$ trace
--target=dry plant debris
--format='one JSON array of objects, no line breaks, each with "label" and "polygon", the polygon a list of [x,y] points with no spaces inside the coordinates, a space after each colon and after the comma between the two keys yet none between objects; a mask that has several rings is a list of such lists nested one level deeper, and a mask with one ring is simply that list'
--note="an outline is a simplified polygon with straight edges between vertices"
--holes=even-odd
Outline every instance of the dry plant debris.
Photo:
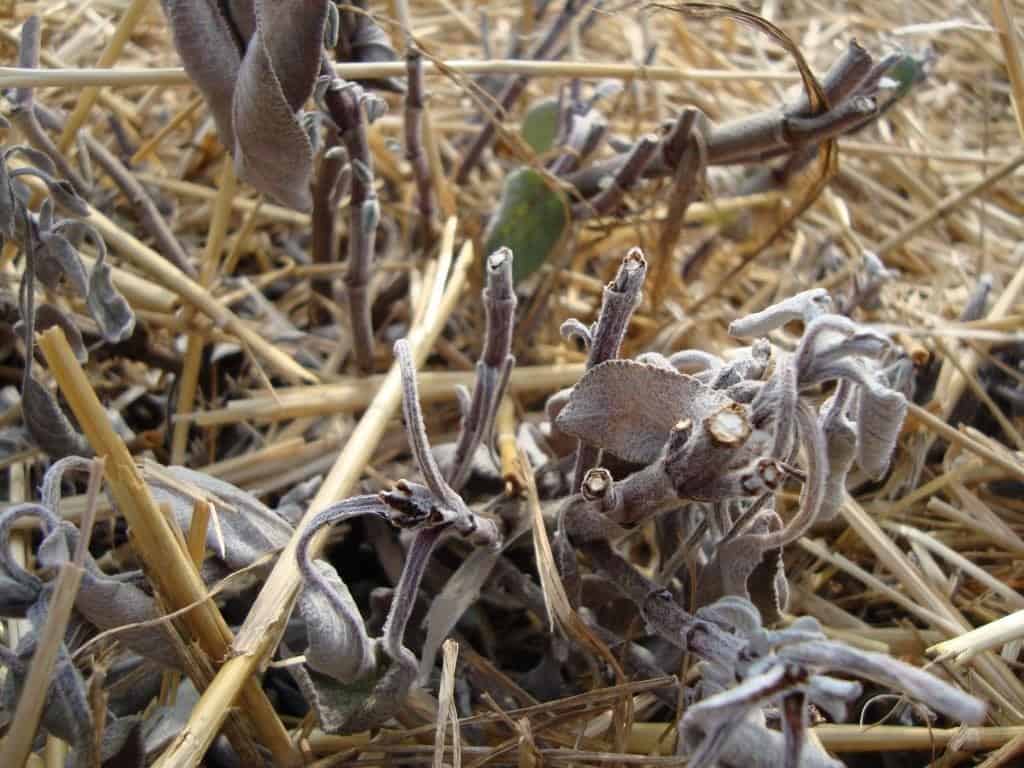
[{"label": "dry plant debris", "polygon": [[1023,8],[1005,0],[985,4],[763,3],[745,10],[712,4],[542,0],[510,4],[446,0],[0,3],[0,245],[0,615],[0,765],[105,766],[374,765],[1011,766],[1024,756],[1024,150]]}]

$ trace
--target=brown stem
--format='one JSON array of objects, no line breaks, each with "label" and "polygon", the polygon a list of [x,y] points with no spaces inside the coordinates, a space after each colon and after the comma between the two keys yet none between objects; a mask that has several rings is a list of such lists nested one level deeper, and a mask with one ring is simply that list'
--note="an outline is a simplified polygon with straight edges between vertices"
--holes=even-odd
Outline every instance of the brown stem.
[{"label": "brown stem", "polygon": [[[316,264],[332,264],[337,260],[336,217],[338,181],[346,162],[340,150],[332,152],[340,144],[337,135],[332,131],[328,131],[312,191],[313,203],[311,218],[311,241],[312,261]],[[331,318],[322,305],[314,299],[309,303],[310,327],[316,327],[330,322]],[[322,277],[311,279],[311,288],[314,294],[333,301],[331,278]]]},{"label": "brown stem", "polygon": [[[854,41],[826,75],[822,84],[829,102],[833,107],[820,115],[810,115],[805,93],[792,104],[717,125],[708,125],[705,136],[709,166],[757,161],[787,153],[807,144],[817,144],[852,128],[859,127],[877,113],[873,103],[859,98],[850,98],[871,71],[872,60],[865,50]],[[645,178],[657,178],[673,174],[683,154],[687,135],[680,132],[678,120],[676,126],[661,142],[661,149],[646,167],[644,173]],[[628,152],[571,175],[567,180],[586,198],[599,192],[604,178],[614,175],[629,159]]]},{"label": "brown stem", "polygon": [[656,136],[648,135],[641,138],[630,151],[625,161],[616,172],[610,184],[593,199],[576,205],[573,209],[573,218],[582,219],[610,214],[620,203],[628,190],[635,186],[642,176],[646,167],[658,151],[659,142]]},{"label": "brown stem", "polygon": [[704,134],[699,127],[702,114],[698,109],[686,108],[681,114],[676,133],[683,136],[686,142],[685,149],[674,173],[667,212],[658,243],[658,255],[657,278],[654,284],[654,296],[656,305],[664,290],[669,286],[671,279],[672,254],[679,239],[685,220],[685,215],[689,206],[697,197],[702,187],[707,166],[707,149],[704,139]]},{"label": "brown stem", "polygon": [[428,231],[433,213],[432,187],[433,183],[427,158],[423,145],[423,77],[422,54],[410,45],[406,56],[407,68],[407,85],[404,121],[405,155],[412,169],[417,192],[417,203],[424,231]]},{"label": "brown stem", "polygon": [[353,84],[346,84],[336,88],[333,83],[324,93],[324,101],[332,118],[339,129],[340,137],[347,151],[352,169],[350,214],[348,240],[348,268],[344,280],[347,287],[353,338],[353,351],[359,368],[367,372],[373,369],[373,336],[369,285],[375,248],[376,231],[379,223],[379,207],[374,186],[373,160],[367,139],[366,120],[360,101],[361,90]]}]

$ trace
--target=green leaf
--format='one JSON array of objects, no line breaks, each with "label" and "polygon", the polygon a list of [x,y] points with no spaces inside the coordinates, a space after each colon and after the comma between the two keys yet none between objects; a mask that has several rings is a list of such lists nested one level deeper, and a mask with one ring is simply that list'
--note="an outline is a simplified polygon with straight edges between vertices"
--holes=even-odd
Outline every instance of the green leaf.
[{"label": "green leaf", "polygon": [[911,89],[915,85],[925,80],[927,76],[927,69],[931,61],[929,55],[915,56],[909,53],[905,53],[892,64],[885,72],[883,82],[888,79],[888,84],[892,91],[889,101],[893,102],[904,97]]},{"label": "green leaf", "polygon": [[488,254],[503,246],[510,248],[514,254],[513,279],[518,282],[535,271],[546,262],[561,240],[568,224],[569,209],[567,200],[562,192],[549,184],[542,174],[528,166],[514,171],[506,177],[498,209],[488,227],[484,252]]},{"label": "green leaf", "polygon": [[536,102],[528,108],[520,129],[524,139],[536,154],[540,155],[550,150],[558,134],[559,104],[557,99],[547,98]]}]

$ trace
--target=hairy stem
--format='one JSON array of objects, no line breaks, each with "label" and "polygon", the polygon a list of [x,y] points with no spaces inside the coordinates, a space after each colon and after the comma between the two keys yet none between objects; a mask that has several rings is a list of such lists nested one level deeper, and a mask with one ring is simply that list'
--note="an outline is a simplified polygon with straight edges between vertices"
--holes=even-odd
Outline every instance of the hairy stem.
[{"label": "hairy stem", "polygon": [[[615,279],[604,290],[601,310],[593,335],[586,368],[592,368],[602,362],[618,357],[620,348],[628,323],[639,301],[647,269],[647,262],[638,247],[630,250],[619,269]],[[571,488],[575,491],[580,489],[585,473],[596,465],[599,455],[599,450],[580,441],[578,445]]]},{"label": "hairy stem", "polygon": [[374,186],[373,160],[367,137],[367,121],[361,104],[360,91],[354,84],[341,84],[337,87],[333,84],[325,90],[324,101],[330,115],[339,129],[340,138],[347,151],[352,168],[350,213],[348,239],[348,267],[344,280],[347,288],[355,358],[360,370],[369,371],[373,369],[373,336],[369,287],[375,248],[376,232],[380,218],[379,207]]},{"label": "hairy stem", "polygon": [[514,317],[517,300],[513,288],[512,268],[513,256],[510,250],[503,248],[488,256],[486,266],[486,286],[483,292],[486,323],[483,348],[477,366],[476,379],[470,404],[465,414],[456,446],[453,463],[449,476],[449,484],[457,491],[463,486],[469,475],[473,457],[478,447],[491,431],[497,409],[505,390],[515,359],[511,352]]},{"label": "hairy stem", "polygon": [[[311,242],[312,260],[314,264],[332,264],[337,260],[336,217],[339,178],[346,164],[346,160],[341,150],[332,151],[339,147],[339,137],[332,131],[328,131],[320,161],[313,183],[312,195],[313,205],[311,216]],[[315,278],[310,282],[313,293],[328,300],[332,300],[332,280],[328,278]],[[310,326],[315,327],[330,322],[330,317],[320,303],[310,301]]]},{"label": "hairy stem", "polygon": [[417,206],[421,219],[421,225],[424,232],[428,232],[434,209],[432,195],[433,181],[423,143],[423,124],[424,94],[422,53],[410,45],[406,55],[407,71],[407,89],[405,99],[404,128],[405,148],[405,157],[411,166],[417,193]]},{"label": "hairy stem", "polygon": [[[815,145],[853,128],[861,126],[876,113],[874,101],[861,94],[849,99],[871,70],[872,60],[865,50],[854,41],[824,77],[823,86],[831,108],[821,115],[810,116],[806,93],[792,104],[774,108],[746,117],[716,125],[709,124],[705,133],[708,166],[750,162],[798,150],[808,144]],[[571,175],[567,180],[586,198],[601,192],[603,179],[614,176],[629,159],[631,153],[627,152]],[[644,178],[657,178],[673,175],[685,148],[686,135],[673,130],[661,141],[661,149],[644,168]]]}]

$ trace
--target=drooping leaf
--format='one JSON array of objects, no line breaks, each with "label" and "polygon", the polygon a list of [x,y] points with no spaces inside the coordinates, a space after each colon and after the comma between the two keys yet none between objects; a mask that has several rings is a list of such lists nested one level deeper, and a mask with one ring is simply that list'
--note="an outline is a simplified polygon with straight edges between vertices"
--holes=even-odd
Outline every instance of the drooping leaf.
[{"label": "drooping leaf", "polygon": [[35,253],[35,276],[45,285],[52,290],[58,289],[62,278],[66,278],[73,292],[81,297],[88,294],[88,277],[77,251],[70,241],[62,235],[54,232],[40,232],[38,243]]},{"label": "drooping leaf", "polygon": [[222,143],[232,151],[238,176],[283,203],[306,211],[312,206],[309,190],[313,153],[309,138],[297,114],[311,94],[320,68],[327,0],[240,0],[228,3],[215,3],[210,0],[163,0],[164,9],[172,28],[175,45],[190,76],[196,81],[214,116]]},{"label": "drooping leaf", "polygon": [[212,2],[208,0],[160,0],[168,20],[174,42],[186,71],[202,93],[215,121],[222,144],[231,149],[234,145],[234,133],[232,125],[232,98],[241,61],[243,41],[238,39],[233,30],[242,28],[236,19],[225,15],[224,9],[242,4]]},{"label": "drooping leaf", "polygon": [[312,93],[319,67],[326,11],[326,0],[315,2],[259,2],[255,3],[256,29],[242,60],[234,95],[232,117],[235,134],[235,165],[237,175],[294,208],[307,211],[312,205],[309,183],[312,173],[313,150],[307,133],[295,115]]},{"label": "drooping leaf", "polygon": [[539,155],[544,153],[551,149],[557,137],[559,125],[559,100],[555,98],[548,98],[536,102],[527,110],[522,123],[521,132],[528,145]]},{"label": "drooping leaf", "polygon": [[105,262],[102,251],[94,266],[89,279],[89,289],[87,297],[87,303],[90,313],[99,326],[104,339],[111,343],[118,343],[130,337],[135,327],[135,317],[128,303],[114,286],[111,278],[112,270]]},{"label": "drooping leaf", "polygon": [[[331,565],[317,560],[313,565],[332,591],[331,598],[321,589],[304,589],[299,598],[297,608],[306,626],[308,644],[305,655],[310,668],[345,684],[352,683],[364,677],[375,668],[375,643],[367,636],[358,608],[347,587]],[[344,611],[353,621],[340,621],[338,608],[340,603]]]},{"label": "drooping leaf", "polygon": [[516,256],[513,268],[516,283],[530,275],[546,262],[558,246],[566,232],[569,216],[568,201],[563,193],[551,185],[541,173],[531,168],[524,167],[512,172],[506,179],[499,206],[488,227],[484,252],[492,253],[502,247],[508,247]]}]

